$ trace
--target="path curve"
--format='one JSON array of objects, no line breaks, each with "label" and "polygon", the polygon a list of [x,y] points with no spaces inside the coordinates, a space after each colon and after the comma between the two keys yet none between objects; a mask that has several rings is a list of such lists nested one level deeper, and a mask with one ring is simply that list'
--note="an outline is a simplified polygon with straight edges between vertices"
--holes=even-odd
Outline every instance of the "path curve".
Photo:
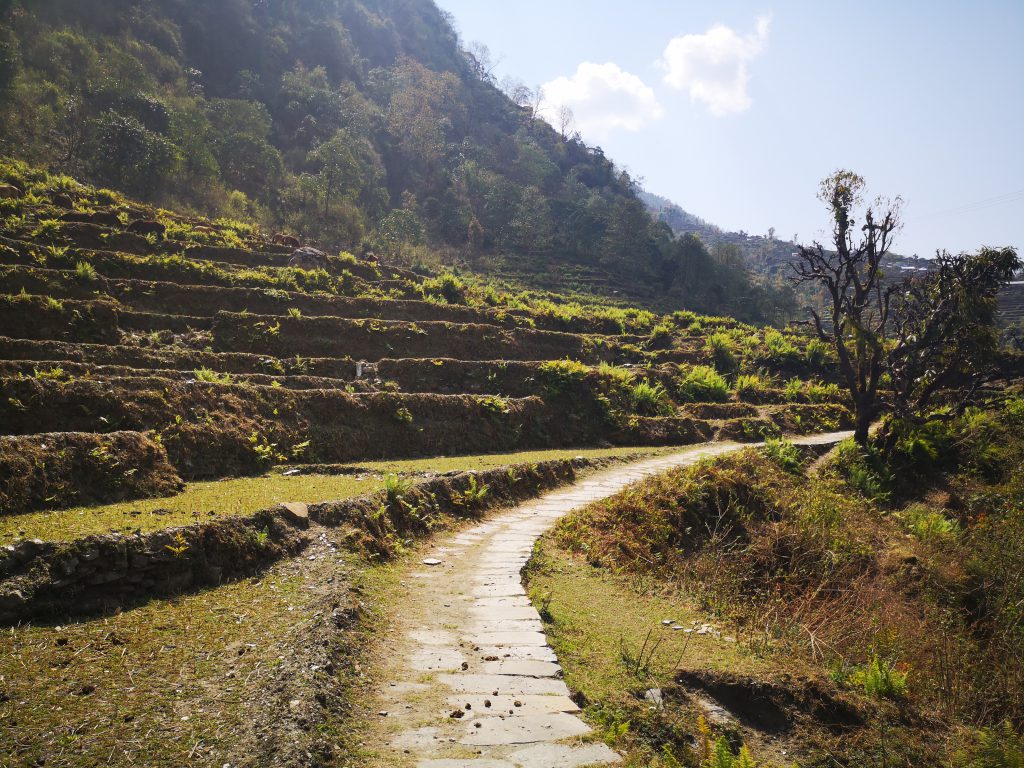
[{"label": "path curve", "polygon": [[[423,768],[571,768],[616,764],[622,758],[603,743],[581,739],[592,730],[579,718],[554,653],[548,645],[539,614],[530,603],[521,581],[521,572],[537,539],[567,512],[613,494],[650,475],[751,446],[737,443],[712,443],[594,473],[578,483],[501,512],[437,544],[406,575],[391,632],[381,655],[385,683],[376,695],[377,727],[364,744],[377,758],[371,765]],[[829,445],[851,436],[851,432],[792,438],[797,445]]]}]

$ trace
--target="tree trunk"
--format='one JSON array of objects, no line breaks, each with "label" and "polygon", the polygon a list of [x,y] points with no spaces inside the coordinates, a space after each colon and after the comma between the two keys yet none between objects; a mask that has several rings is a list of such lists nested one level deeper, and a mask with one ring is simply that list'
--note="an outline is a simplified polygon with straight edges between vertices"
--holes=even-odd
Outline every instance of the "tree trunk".
[{"label": "tree trunk", "polygon": [[873,404],[858,402],[856,405],[854,438],[858,445],[865,447],[868,442],[870,428],[875,415],[875,409]]}]

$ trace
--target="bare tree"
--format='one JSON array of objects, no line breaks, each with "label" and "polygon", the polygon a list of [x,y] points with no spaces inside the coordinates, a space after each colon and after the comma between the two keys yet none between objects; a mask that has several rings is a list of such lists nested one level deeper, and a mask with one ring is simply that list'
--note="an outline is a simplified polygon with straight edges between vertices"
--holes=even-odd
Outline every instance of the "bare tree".
[{"label": "bare tree", "polygon": [[521,81],[510,77],[505,77],[501,82],[500,88],[511,101],[521,108],[528,108],[533,99],[533,94],[530,88]]},{"label": "bare tree", "polygon": [[886,335],[894,286],[885,284],[881,265],[901,225],[901,199],[889,201],[880,198],[863,210],[863,223],[858,226],[856,216],[863,203],[864,179],[851,171],[839,170],[822,180],[818,197],[827,205],[833,220],[832,251],[816,242],[810,247],[800,245],[792,281],[817,287],[824,295],[825,317],[812,307],[810,324],[820,340],[828,343],[835,349],[840,373],[854,405],[855,417],[855,439],[862,445],[866,445],[871,424],[880,415],[879,382],[885,367]]},{"label": "bare tree", "polygon": [[566,140],[573,132],[575,125],[575,119],[573,111],[569,106],[564,104],[559,106],[556,113],[557,126],[563,140]]},{"label": "bare tree", "polygon": [[475,41],[468,44],[464,50],[463,54],[472,71],[483,81],[489,83],[494,83],[494,70],[501,59],[494,59],[487,45]]},{"label": "bare tree", "polygon": [[833,218],[832,251],[815,242],[812,247],[800,246],[792,280],[819,288],[824,297],[824,317],[814,308],[809,323],[818,337],[835,348],[840,373],[854,404],[856,441],[865,446],[872,422],[880,416],[883,404],[878,391],[883,374],[889,374],[892,418],[887,420],[881,436],[882,447],[891,447],[900,428],[961,415],[981,386],[995,376],[999,341],[995,321],[997,293],[1022,265],[1013,248],[982,248],[976,255],[939,253],[927,274],[896,281],[885,278],[884,263],[900,225],[900,200],[879,199],[863,210],[863,224],[854,218],[862,204],[863,178],[843,169],[822,180],[819,196],[828,206]]}]

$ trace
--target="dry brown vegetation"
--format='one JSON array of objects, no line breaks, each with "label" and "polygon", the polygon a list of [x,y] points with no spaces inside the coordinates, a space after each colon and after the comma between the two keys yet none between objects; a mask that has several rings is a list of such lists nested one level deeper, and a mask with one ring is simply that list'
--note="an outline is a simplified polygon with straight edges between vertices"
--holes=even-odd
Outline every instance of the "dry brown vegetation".
[{"label": "dry brown vegetation", "polygon": [[[804,754],[801,765],[920,765],[922,760],[933,764],[1016,765],[1012,762],[969,762],[974,733],[986,744],[1004,721],[1019,724],[1024,717],[1020,627],[1022,506],[1017,469],[1021,461],[1019,400],[986,412],[971,412],[948,429],[909,434],[886,460],[845,443],[810,472],[784,444],[706,462],[655,478],[563,521],[554,535],[556,544],[592,566],[630,581],[684,596],[734,634],[747,651],[766,657],[773,674],[811,675],[824,690],[861,699],[862,721],[836,735],[825,722],[801,730],[792,745]],[[997,745],[1007,755],[1020,754],[1010,731]],[[695,687],[677,675],[682,689]]]}]

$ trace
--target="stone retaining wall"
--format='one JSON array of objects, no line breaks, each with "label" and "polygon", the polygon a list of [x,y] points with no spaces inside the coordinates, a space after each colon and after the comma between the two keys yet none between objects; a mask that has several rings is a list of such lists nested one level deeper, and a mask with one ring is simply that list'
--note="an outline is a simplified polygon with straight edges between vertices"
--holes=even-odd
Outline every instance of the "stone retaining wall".
[{"label": "stone retaining wall", "polygon": [[22,541],[0,549],[0,624],[119,608],[140,600],[195,589],[250,575],[276,560],[299,552],[310,542],[309,523],[347,528],[350,548],[387,557],[402,540],[428,534],[448,517],[473,517],[492,506],[519,501],[574,479],[577,468],[608,464],[607,460],[575,459],[516,465],[482,472],[468,472],[442,476],[411,487],[401,498],[389,498],[385,492],[336,502],[280,505],[245,517],[232,517],[190,526],[171,528],[143,535],[93,535],[69,542]]}]

